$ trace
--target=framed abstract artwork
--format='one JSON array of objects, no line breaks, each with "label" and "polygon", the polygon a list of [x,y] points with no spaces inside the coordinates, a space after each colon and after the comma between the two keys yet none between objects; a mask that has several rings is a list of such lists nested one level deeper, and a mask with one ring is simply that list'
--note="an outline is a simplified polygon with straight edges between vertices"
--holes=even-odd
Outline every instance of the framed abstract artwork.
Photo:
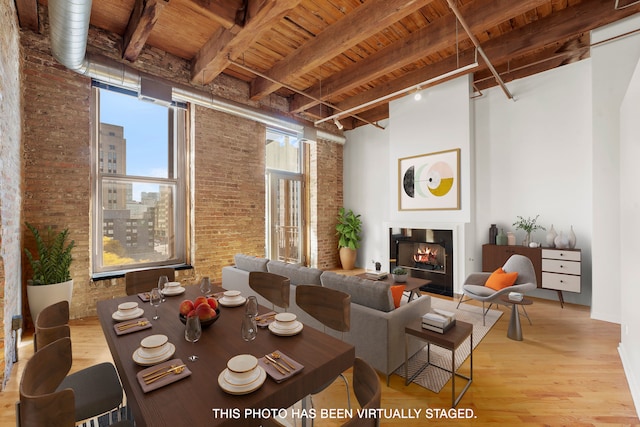
[{"label": "framed abstract artwork", "polygon": [[398,195],[399,210],[455,210],[460,209],[460,148],[398,159],[398,180],[399,184]]}]

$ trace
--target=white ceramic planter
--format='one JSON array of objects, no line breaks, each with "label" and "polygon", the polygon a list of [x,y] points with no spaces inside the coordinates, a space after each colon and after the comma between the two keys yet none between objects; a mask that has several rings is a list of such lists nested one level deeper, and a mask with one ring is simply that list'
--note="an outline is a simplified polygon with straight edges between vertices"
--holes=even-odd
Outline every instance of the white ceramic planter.
[{"label": "white ceramic planter", "polygon": [[71,303],[73,288],[73,279],[68,281],[56,284],[46,285],[27,285],[27,294],[30,311],[33,322],[35,322],[39,313],[46,307],[54,303],[65,300]]}]

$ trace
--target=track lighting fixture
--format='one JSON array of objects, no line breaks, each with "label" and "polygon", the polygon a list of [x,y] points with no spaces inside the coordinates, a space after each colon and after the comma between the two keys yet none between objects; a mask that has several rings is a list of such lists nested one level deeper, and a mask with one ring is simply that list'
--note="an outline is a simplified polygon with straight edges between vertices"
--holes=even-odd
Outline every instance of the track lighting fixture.
[{"label": "track lighting fixture", "polygon": [[334,117],[333,121],[336,126],[339,130],[343,130],[344,126],[342,124],[337,118],[338,117]]}]

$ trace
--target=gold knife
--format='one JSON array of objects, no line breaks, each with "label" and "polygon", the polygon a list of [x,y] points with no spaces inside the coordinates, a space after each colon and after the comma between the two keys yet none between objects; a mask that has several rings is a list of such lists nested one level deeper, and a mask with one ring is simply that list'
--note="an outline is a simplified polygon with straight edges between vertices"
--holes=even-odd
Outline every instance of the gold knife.
[{"label": "gold knife", "polygon": [[290,369],[285,366],[286,365],[281,364],[274,359],[269,355],[265,355],[265,359],[266,358],[276,366],[281,368],[285,370],[286,372],[290,372]]}]

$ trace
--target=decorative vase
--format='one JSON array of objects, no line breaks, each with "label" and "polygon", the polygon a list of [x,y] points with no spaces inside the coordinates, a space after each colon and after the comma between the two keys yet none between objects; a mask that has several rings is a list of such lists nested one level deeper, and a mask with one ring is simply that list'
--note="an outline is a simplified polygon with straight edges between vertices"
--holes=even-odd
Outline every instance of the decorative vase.
[{"label": "decorative vase", "polygon": [[529,246],[529,245],[531,242],[531,232],[527,232],[525,236],[525,238],[523,242],[523,246]]},{"label": "decorative vase", "polygon": [[394,282],[401,283],[402,283],[406,282],[408,277],[408,273],[404,274],[393,274],[392,272],[392,276],[394,280]]},{"label": "decorative vase", "polygon": [[513,232],[507,232],[507,244],[511,246],[516,245],[516,240],[515,236]]},{"label": "decorative vase", "polygon": [[496,239],[498,232],[498,228],[497,230],[496,224],[491,224],[491,226],[489,230],[489,244],[496,244]]},{"label": "decorative vase", "polygon": [[550,248],[554,248],[555,247],[555,243],[554,241],[557,236],[557,234],[554,228],[553,223],[549,231],[546,236],[546,240],[547,244]]},{"label": "decorative vase", "polygon": [[357,255],[357,251],[346,247],[342,247],[339,251],[340,258],[341,264],[344,270],[353,270],[355,266],[355,263]]},{"label": "decorative vase", "polygon": [[572,249],[575,248],[576,244],[576,236],[574,232],[573,228],[571,225],[570,231],[568,235],[568,247]]},{"label": "decorative vase", "polygon": [[496,238],[496,245],[507,245],[507,237],[502,228],[500,231],[497,235]]},{"label": "decorative vase", "polygon": [[561,230],[554,240],[555,246],[555,247],[559,249],[563,249],[568,248],[569,244],[569,240],[567,236],[563,235],[565,234]]}]

